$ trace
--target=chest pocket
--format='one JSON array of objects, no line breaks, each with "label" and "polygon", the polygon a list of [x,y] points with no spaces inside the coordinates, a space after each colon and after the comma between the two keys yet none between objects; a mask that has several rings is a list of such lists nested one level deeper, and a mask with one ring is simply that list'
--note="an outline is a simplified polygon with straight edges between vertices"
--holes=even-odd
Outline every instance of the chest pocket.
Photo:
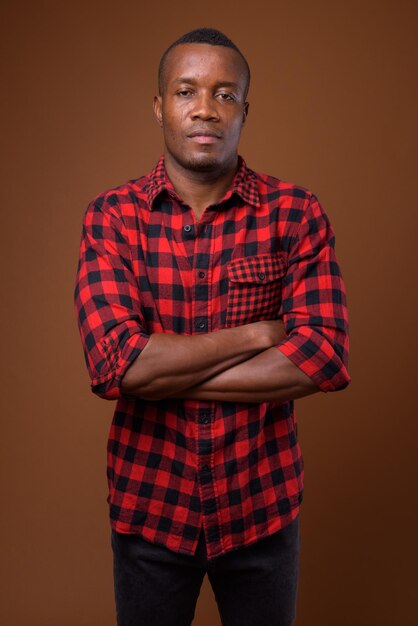
[{"label": "chest pocket", "polygon": [[228,297],[226,319],[226,327],[232,327],[262,320],[277,319],[281,304],[282,284],[282,279],[286,271],[286,267],[284,255],[280,253],[267,253],[231,260],[227,267],[229,281],[228,286]]}]

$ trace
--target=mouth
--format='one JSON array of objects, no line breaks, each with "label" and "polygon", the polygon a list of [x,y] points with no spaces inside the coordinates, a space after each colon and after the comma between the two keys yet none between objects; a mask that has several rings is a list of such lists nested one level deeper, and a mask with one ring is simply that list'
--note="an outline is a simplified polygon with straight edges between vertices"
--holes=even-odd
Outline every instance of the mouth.
[{"label": "mouth", "polygon": [[221,139],[222,137],[220,133],[212,130],[208,130],[196,129],[188,134],[187,137],[192,140],[202,144],[210,144],[215,143]]}]

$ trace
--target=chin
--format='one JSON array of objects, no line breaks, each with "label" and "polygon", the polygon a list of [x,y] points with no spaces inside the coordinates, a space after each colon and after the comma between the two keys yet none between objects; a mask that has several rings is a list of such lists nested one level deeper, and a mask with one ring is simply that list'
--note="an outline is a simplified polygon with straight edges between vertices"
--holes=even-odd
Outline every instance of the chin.
[{"label": "chin", "polygon": [[192,154],[184,155],[186,154],[176,155],[172,154],[175,160],[185,169],[198,172],[208,172],[222,169],[223,163],[215,155],[206,153],[202,153],[198,154]]},{"label": "chin", "polygon": [[213,157],[209,156],[203,155],[203,158],[197,157],[199,158],[191,158],[188,162],[188,169],[195,171],[214,171],[219,169],[223,166],[218,160]]}]

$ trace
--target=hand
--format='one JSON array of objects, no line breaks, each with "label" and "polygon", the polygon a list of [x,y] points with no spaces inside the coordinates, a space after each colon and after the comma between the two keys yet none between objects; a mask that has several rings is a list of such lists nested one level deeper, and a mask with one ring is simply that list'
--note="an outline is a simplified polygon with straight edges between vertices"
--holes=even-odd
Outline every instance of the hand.
[{"label": "hand", "polygon": [[274,346],[281,342],[286,336],[283,320],[281,318],[277,320],[265,320],[251,323],[247,326],[252,327],[252,330],[256,332],[258,336],[261,335],[265,339],[266,345],[266,349]]}]

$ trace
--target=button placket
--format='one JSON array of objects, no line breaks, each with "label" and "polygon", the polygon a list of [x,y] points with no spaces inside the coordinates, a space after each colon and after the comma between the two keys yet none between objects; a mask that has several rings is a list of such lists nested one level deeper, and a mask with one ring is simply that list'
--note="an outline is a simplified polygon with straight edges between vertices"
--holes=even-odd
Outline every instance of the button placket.
[{"label": "button placket", "polygon": [[[212,430],[213,414],[213,403],[202,403],[196,414],[197,426],[197,455],[199,491],[203,514],[206,519],[205,523],[214,540],[219,540],[219,523],[217,509],[217,497],[214,482],[216,478],[213,463],[213,449],[214,443]],[[212,228],[209,232],[204,224],[200,223],[196,233],[194,260],[195,281],[194,288],[194,309],[195,313],[194,328],[197,333],[208,333],[211,329],[211,295],[209,281],[211,265],[211,237],[208,236],[208,232],[212,233]]]},{"label": "button placket", "polygon": [[208,275],[210,260],[210,240],[204,237],[199,236],[202,230],[202,225],[200,222],[197,234],[195,244],[194,264],[195,274],[194,296],[195,304],[195,314],[194,327],[196,332],[208,333],[210,330],[210,321],[209,308],[210,304],[208,279]]}]

